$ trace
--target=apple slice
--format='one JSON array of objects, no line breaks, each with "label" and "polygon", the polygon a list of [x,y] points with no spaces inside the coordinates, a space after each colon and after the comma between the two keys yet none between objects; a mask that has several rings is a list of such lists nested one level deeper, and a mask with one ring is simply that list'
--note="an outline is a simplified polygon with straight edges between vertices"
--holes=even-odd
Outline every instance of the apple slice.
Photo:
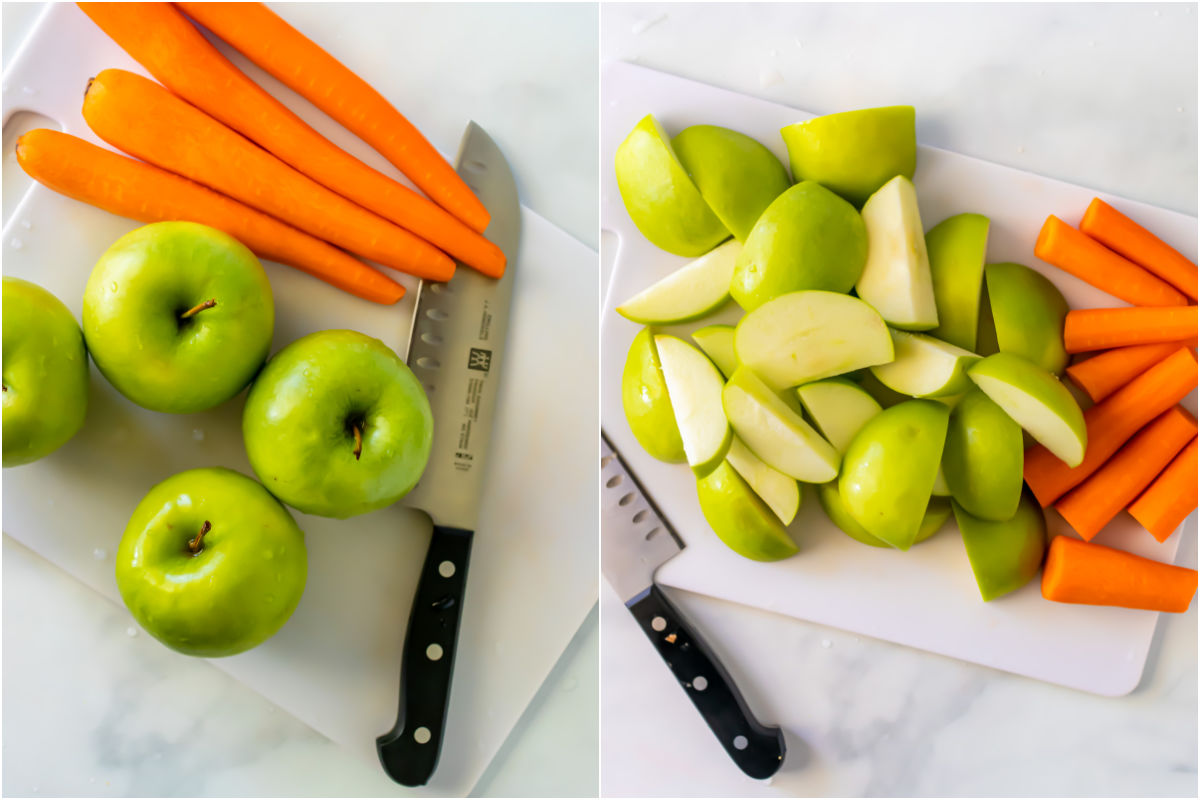
[{"label": "apple slice", "polygon": [[644,324],[668,324],[684,322],[700,318],[714,311],[729,299],[729,289],[736,261],[742,250],[742,245],[736,240],[729,240],[708,253],[673,272],[620,305],[614,310],[632,321]]},{"label": "apple slice", "polygon": [[840,454],[844,453],[850,442],[865,423],[882,410],[882,406],[864,389],[846,378],[831,378],[802,385],[795,390],[799,400],[823,436]]},{"label": "apple slice", "polygon": [[730,325],[710,325],[693,332],[692,338],[700,348],[714,363],[727,379],[731,376],[739,363],[734,348],[734,327]]},{"label": "apple slice", "polygon": [[1071,468],[1083,462],[1087,441],[1087,430],[1080,407],[1068,389],[1055,375],[1022,357],[1009,353],[997,353],[977,362],[968,369],[968,375],[989,397],[1038,442]]},{"label": "apple slice", "polygon": [[1015,263],[988,264],[985,270],[989,299],[999,351],[1012,353],[1022,356],[1054,374],[1061,375],[1070,360],[1063,343],[1064,322],[1069,306],[1058,288],[1047,278],[1031,268]]},{"label": "apple slice", "polygon": [[861,368],[890,362],[894,356],[892,338],[879,313],[862,301],[844,294],[816,290],[789,293],[763,304],[743,317],[735,330],[735,350],[740,363],[748,367],[774,389],[781,390],[819,379],[839,375]]},{"label": "apple slice", "polygon": [[725,414],[738,437],[764,462],[796,480],[813,483],[825,482],[837,477],[840,454],[812,428],[801,416],[745,366],[740,366],[722,391]]},{"label": "apple slice", "polygon": [[898,175],[874,193],[862,208],[862,217],[866,226],[868,241],[868,254],[866,264],[856,285],[858,296],[877,310],[889,325],[908,330],[927,330],[937,327],[939,320],[923,229],[919,213],[915,188],[908,178]]},{"label": "apple slice", "polygon": [[897,330],[890,330],[894,345],[895,359],[889,363],[872,367],[871,371],[882,384],[896,392],[914,397],[946,397],[964,392],[972,386],[965,370],[980,358],[975,354],[927,335]]},{"label": "apple slice", "polygon": [[972,515],[987,520],[998,521],[1010,519],[1016,511],[1023,485],[1023,438],[1020,426],[977,387],[966,394],[951,414],[942,461],[945,480],[954,499]]},{"label": "apple slice", "polygon": [[[864,544],[882,548],[891,548],[888,543],[871,535],[849,514],[842,501],[836,481],[817,486],[818,498],[828,518],[841,530],[852,538]],[[950,501],[946,498],[932,497],[927,507],[918,532],[913,542],[914,545],[929,539],[942,528],[952,512]]]},{"label": "apple slice", "polygon": [[1039,572],[1047,546],[1045,517],[1039,503],[1027,492],[1023,492],[1013,517],[1003,521],[988,521],[970,514],[958,502],[953,503],[954,512],[972,570],[982,599],[986,602],[1018,589],[1031,581]]},{"label": "apple slice", "polygon": [[735,552],[749,559],[760,561],[777,561],[795,554],[799,549],[775,514],[726,460],[722,462],[706,476],[697,480],[697,491],[700,507],[713,532]]},{"label": "apple slice", "polygon": [[943,497],[947,498],[951,496],[951,492],[948,485],[943,467],[939,465],[931,494],[936,497]]},{"label": "apple slice", "polygon": [[677,337],[666,335],[655,335],[654,341],[661,363],[662,371],[687,460],[696,475],[703,476],[709,473],[724,459],[733,436],[722,408],[722,391],[724,382],[720,373],[710,360],[695,348]]},{"label": "apple slice", "polygon": [[661,363],[654,342],[654,330],[645,327],[635,337],[629,349],[623,371],[621,387],[623,408],[631,431],[645,451],[658,460],[674,463],[683,462],[686,458],[662,371]]},{"label": "apple slice", "polygon": [[801,503],[801,495],[797,481],[773,468],[757,457],[738,437],[734,435],[726,458],[728,462],[777,516],[783,525],[789,525],[795,518]]},{"label": "apple slice", "polygon": [[931,335],[948,343],[973,351],[976,345],[985,256],[990,222],[986,216],[972,213],[963,213],[945,219],[927,232],[925,238],[939,325],[930,331]]}]

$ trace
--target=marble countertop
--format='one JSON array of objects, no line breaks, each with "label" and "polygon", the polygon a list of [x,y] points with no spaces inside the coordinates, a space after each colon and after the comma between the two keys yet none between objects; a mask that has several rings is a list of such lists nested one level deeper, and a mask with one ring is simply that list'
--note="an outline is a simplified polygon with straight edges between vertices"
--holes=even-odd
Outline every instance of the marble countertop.
[{"label": "marble countertop", "polygon": [[[358,759],[209,664],[177,658],[136,628],[128,614],[7,536],[3,537],[4,667],[3,794],[15,796],[390,796],[398,790],[375,765]],[[340,4],[337,12],[309,4],[291,11],[337,41],[370,29],[373,41],[395,49],[398,66],[422,77],[421,101],[453,97],[453,103],[424,102],[412,116],[435,145],[452,150],[464,123],[464,107],[506,147],[524,203],[592,248],[598,246],[596,164],[597,137],[596,10],[594,6],[373,5],[356,7]],[[597,784],[598,615],[594,609],[472,794],[487,796],[594,796]],[[3,6],[3,51],[5,66],[41,11],[41,3]]]},{"label": "marble countertop", "polygon": [[[764,722],[787,721],[789,760],[771,782],[753,782],[738,773],[607,584],[602,589],[602,791],[611,796],[1190,796],[1197,792],[1197,611],[1161,616],[1141,686],[1126,698],[1102,698],[686,592],[667,590],[713,646]],[[919,141],[1195,215],[1197,196],[1197,7],[1193,4],[702,5],[634,4],[602,7],[600,59],[627,61],[819,113],[894,103],[915,105]],[[1177,563],[1196,567],[1195,539],[1184,542]],[[602,236],[602,265],[607,279],[613,253]]]}]

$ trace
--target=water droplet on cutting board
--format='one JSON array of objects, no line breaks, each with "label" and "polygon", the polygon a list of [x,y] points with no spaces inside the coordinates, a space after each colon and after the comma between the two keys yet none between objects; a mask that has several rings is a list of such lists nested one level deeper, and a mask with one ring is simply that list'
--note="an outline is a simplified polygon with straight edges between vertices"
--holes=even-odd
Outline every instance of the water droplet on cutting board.
[{"label": "water droplet on cutting board", "polygon": [[101,548],[95,548],[93,551],[93,558],[98,561],[102,561],[107,557],[107,553],[105,549]]},{"label": "water droplet on cutting board", "polygon": [[764,66],[760,71],[759,78],[760,86],[764,88],[774,85],[779,84],[783,82],[783,77],[781,73],[772,67],[768,67]]},{"label": "water droplet on cutting board", "polygon": [[28,96],[32,96],[37,94],[37,90],[30,86],[25,86],[21,88],[23,93]]},{"label": "water droplet on cutting board", "polygon": [[33,226],[31,222],[26,219],[22,219],[19,224],[22,228],[26,230],[31,230]]},{"label": "water droplet on cutting board", "polygon": [[19,238],[14,238],[10,240],[10,244],[11,248],[15,250],[20,250],[23,246],[23,241]]},{"label": "water droplet on cutting board", "polygon": [[822,639],[821,644],[822,648],[827,649],[832,648],[833,644],[831,640],[827,639]]},{"label": "water droplet on cutting board", "polygon": [[138,637],[138,630],[135,626],[130,626],[126,628],[126,635],[131,638]]},{"label": "water droplet on cutting board", "polygon": [[205,437],[205,433],[203,429],[198,428],[193,430],[192,437],[195,441],[199,442],[204,441]]}]

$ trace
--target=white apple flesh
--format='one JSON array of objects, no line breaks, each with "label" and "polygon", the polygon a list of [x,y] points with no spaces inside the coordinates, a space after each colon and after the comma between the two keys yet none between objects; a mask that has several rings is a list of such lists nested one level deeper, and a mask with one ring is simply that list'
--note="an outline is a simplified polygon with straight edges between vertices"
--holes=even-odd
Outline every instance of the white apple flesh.
[{"label": "white apple flesh", "polygon": [[644,324],[670,324],[698,319],[717,309],[729,299],[731,282],[736,261],[742,250],[741,242],[731,239],[665,277],[631,298],[614,310],[633,321]]},{"label": "white apple flesh", "polygon": [[889,325],[908,330],[930,330],[938,325],[938,316],[924,233],[919,213],[915,186],[903,176],[896,176],[872,195],[861,209],[868,236],[868,260],[856,286],[859,297],[876,309]]},{"label": "white apple flesh", "polygon": [[785,526],[793,521],[800,507],[801,495],[797,481],[770,466],[757,457],[738,437],[734,435],[726,457],[728,462],[775,514]]},{"label": "white apple flesh", "polygon": [[895,358],[892,362],[870,368],[881,383],[894,391],[914,397],[946,397],[964,392],[972,386],[965,370],[980,358],[975,354],[927,335],[897,330],[892,330]]},{"label": "white apple flesh", "polygon": [[712,471],[724,458],[730,444],[732,434],[722,407],[722,392],[724,381],[720,373],[710,360],[695,348],[677,337],[666,335],[656,335],[654,341],[662,367],[662,371],[687,460],[696,475],[703,476]]}]

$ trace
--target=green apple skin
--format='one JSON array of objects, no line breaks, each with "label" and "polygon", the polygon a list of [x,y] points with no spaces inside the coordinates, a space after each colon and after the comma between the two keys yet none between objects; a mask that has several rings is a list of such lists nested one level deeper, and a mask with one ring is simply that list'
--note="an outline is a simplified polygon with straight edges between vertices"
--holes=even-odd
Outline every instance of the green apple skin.
[{"label": "green apple skin", "polygon": [[1015,514],[1006,521],[992,521],[981,519],[969,513],[958,502],[953,502],[954,513],[982,599],[986,602],[1016,590],[1030,582],[1040,571],[1046,548],[1046,524],[1043,511],[1029,492],[1023,492]]},{"label": "green apple skin", "polygon": [[950,411],[944,405],[928,400],[910,400],[885,410],[866,423],[847,449],[839,478],[839,491],[846,510],[869,534],[901,550],[906,550],[914,543],[929,502],[943,450]]},{"label": "green apple skin", "polygon": [[[844,507],[836,480],[828,483],[817,486],[819,501],[828,518],[845,534],[861,543],[880,548],[892,548],[890,544],[869,534],[850,514]],[[932,497],[927,507],[918,532],[913,542],[915,545],[927,540],[941,529],[952,513],[950,502],[947,498]]]},{"label": "green apple skin", "polygon": [[727,379],[731,376],[739,364],[734,345],[734,327],[730,325],[717,324],[698,329],[692,334],[692,338],[704,353],[708,356]]},{"label": "green apple skin", "polygon": [[72,438],[83,426],[87,412],[89,385],[87,352],[82,331],[68,308],[51,293],[37,285],[17,278],[5,277],[3,281],[2,419],[3,423],[3,466],[7,468],[33,462],[56,450]]},{"label": "green apple skin", "polygon": [[817,381],[799,386],[795,391],[798,399],[823,436],[841,455],[863,425],[882,410],[881,405],[861,386],[843,377]]},{"label": "green apple skin", "polygon": [[980,214],[964,213],[947,218],[926,232],[926,245],[938,317],[938,326],[930,331],[931,336],[973,352],[976,345],[986,250],[990,223],[988,218]]},{"label": "green apple skin", "polygon": [[794,519],[800,507],[802,496],[799,485],[795,480],[771,467],[756,456],[741,440],[734,436],[725,459],[775,514],[783,525],[789,525]]},{"label": "green apple skin", "polygon": [[942,462],[945,481],[952,497],[972,515],[986,520],[999,521],[1010,519],[1016,511],[1023,485],[1023,438],[1020,426],[980,390],[976,388],[965,395],[951,413]]},{"label": "green apple skin", "polygon": [[861,216],[856,209],[843,199],[819,184],[806,180],[781,193],[759,217],[736,263],[730,289],[733,298],[743,309],[750,311],[783,294],[803,290],[821,290],[844,293],[849,291],[859,279],[867,259],[867,232]]},{"label": "green apple skin", "polygon": [[614,164],[618,187],[628,213],[639,230],[649,241],[667,252],[682,256],[695,257],[706,253],[731,235],[705,201],[675,153],[666,132],[651,114],[640,121],[617,149]]},{"label": "green apple skin", "polygon": [[885,385],[868,369],[858,383],[867,393],[879,403],[882,408],[888,408],[913,398],[909,395],[904,395]]},{"label": "green apple skin", "polygon": [[[105,378],[130,401],[151,410],[174,413],[193,413],[209,409],[237,395],[250,383],[270,352],[274,321],[274,309],[270,283],[259,261],[249,249],[222,231],[192,222],[158,222],[138,228],[117,240],[101,257],[89,277],[83,300],[83,329],[90,355]],[[183,313],[212,299],[217,304],[185,319]]]},{"label": "green apple skin", "polygon": [[697,481],[697,492],[701,509],[712,530],[733,551],[749,559],[768,562],[785,559],[798,552],[798,548],[776,515],[727,461],[722,461],[712,472]]},{"label": "green apple skin", "polygon": [[1015,263],[988,264],[985,270],[990,305],[994,322],[998,350],[1022,356],[1057,376],[1062,374],[1070,360],[1063,342],[1063,329],[1069,306],[1058,288],[1047,278],[1031,268]]},{"label": "green apple skin", "polygon": [[[123,600],[138,624],[163,644],[183,654],[210,658],[234,655],[257,646],[275,634],[291,616],[303,595],[308,571],[304,536],[286,509],[256,481],[226,468],[199,468],[179,473],[154,486],[138,505],[123,534],[116,554],[116,582]],[[212,528],[201,538],[199,552],[193,554],[188,547],[207,521]]]},{"label": "green apple skin", "polygon": [[679,160],[691,177],[704,200],[738,241],[745,242],[760,215],[791,183],[786,168],[768,148],[749,136],[727,128],[711,125],[696,125],[684,129],[672,139],[672,145]]},{"label": "green apple skin", "polygon": [[[422,475],[430,454],[433,433],[431,408],[422,386],[403,361],[382,342],[355,331],[330,330],[313,333],[289,344],[271,359],[251,387],[243,413],[243,434],[247,454],[255,473],[272,494],[303,513],[344,519],[391,505],[408,493]],[[356,425],[361,433],[361,456],[354,456]]]},{"label": "green apple skin", "polygon": [[916,165],[915,109],[910,106],[891,106],[848,111],[814,118],[782,128],[781,134],[787,147],[792,174],[795,180],[813,180],[823,185],[860,207],[872,193],[897,174],[912,179]]},{"label": "green apple skin", "polygon": [[622,376],[622,400],[626,419],[634,436],[647,453],[658,460],[670,463],[684,463],[686,457],[654,341],[655,331],[650,328],[645,328],[635,336],[628,352]]}]

